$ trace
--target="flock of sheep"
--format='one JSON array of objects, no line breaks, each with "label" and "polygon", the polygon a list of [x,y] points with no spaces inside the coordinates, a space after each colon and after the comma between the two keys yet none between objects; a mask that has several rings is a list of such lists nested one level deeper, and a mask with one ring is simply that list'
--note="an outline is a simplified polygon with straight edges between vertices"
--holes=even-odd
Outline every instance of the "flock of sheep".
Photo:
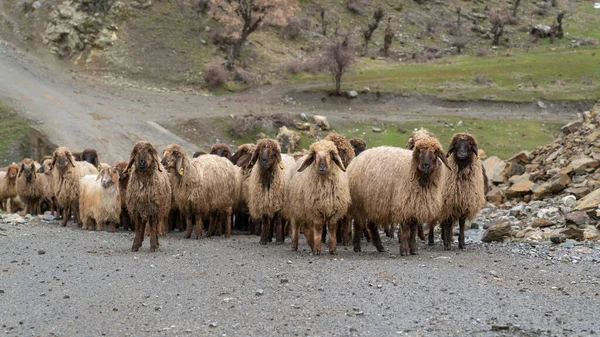
[{"label": "flock of sheep", "polygon": [[0,171],[0,207],[4,210],[18,211],[20,207],[32,215],[48,210],[61,216],[64,227],[71,218],[86,230],[103,230],[106,225],[114,232],[118,226],[136,231],[132,251],[139,251],[145,236],[150,236],[150,250],[155,251],[159,246],[158,237],[172,230],[185,230],[185,238],[199,238],[206,228],[206,235],[230,235],[232,227],[259,235],[261,245],[270,242],[283,243],[286,236],[291,234],[292,249],[297,250],[299,234],[303,233],[313,253],[320,254],[321,244],[327,241],[329,253],[336,254],[336,243],[349,244],[352,240],[355,251],[360,251],[361,236],[366,236],[380,252],[384,250],[378,232],[382,226],[392,238],[397,224],[401,255],[417,254],[416,235],[424,239],[423,224],[428,224],[429,244],[434,244],[434,226],[440,223],[444,249],[451,249],[454,224],[459,223],[459,248],[464,248],[465,221],[472,219],[485,204],[487,179],[478,156],[477,142],[473,136],[465,133],[454,134],[446,154],[436,136],[424,129],[412,133],[406,149],[395,147],[381,147],[366,149],[366,144],[358,138],[348,140],[340,135],[333,133],[311,145],[308,151],[292,155],[282,154],[278,141],[271,139],[261,139],[255,144],[242,144],[233,155],[226,144],[214,144],[209,153],[197,152],[192,158],[177,144],[167,146],[161,156],[153,145],[147,142],[139,142],[134,146],[128,162],[120,162],[113,166],[99,162],[96,150],[88,149],[80,153],[72,153],[67,147],[59,147],[39,163],[27,158]]}]

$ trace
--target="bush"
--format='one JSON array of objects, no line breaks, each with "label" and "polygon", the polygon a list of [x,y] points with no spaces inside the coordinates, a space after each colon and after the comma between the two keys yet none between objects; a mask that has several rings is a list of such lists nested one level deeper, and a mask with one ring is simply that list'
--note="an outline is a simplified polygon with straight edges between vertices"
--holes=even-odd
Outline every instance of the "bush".
[{"label": "bush", "polygon": [[284,126],[291,127],[294,125],[294,119],[288,114],[265,115],[257,116],[250,114],[246,115],[238,115],[233,117],[230,124],[230,135],[237,138],[245,136],[257,129],[270,130]]},{"label": "bush", "polygon": [[223,67],[223,59],[216,59],[205,65],[203,76],[204,81],[211,87],[216,87],[221,86],[227,81],[228,75],[227,71]]},{"label": "bush", "polygon": [[[283,29],[282,33],[284,39],[289,40],[294,40],[302,36],[303,32],[303,29],[305,29],[306,23],[304,20],[301,20],[295,17],[287,17],[287,25]],[[310,26],[310,21],[309,24]]]},{"label": "bush", "polygon": [[287,73],[296,74],[304,72],[314,73],[313,74],[321,72],[328,70],[328,60],[322,57],[317,57],[319,58],[315,58],[303,61],[294,61],[290,63],[285,66],[285,70]]},{"label": "bush", "polygon": [[482,47],[478,48],[475,54],[475,55],[479,57],[483,57],[488,56],[490,51],[489,48],[485,47]]},{"label": "bush", "polygon": [[228,35],[224,28],[220,27],[217,27],[212,30],[209,35],[209,41],[214,45],[218,46],[221,51],[227,51],[228,47],[233,43],[233,41],[230,35]]},{"label": "bush", "polygon": [[192,1],[192,9],[197,13],[205,13],[208,11],[209,5],[209,0],[196,0]]}]

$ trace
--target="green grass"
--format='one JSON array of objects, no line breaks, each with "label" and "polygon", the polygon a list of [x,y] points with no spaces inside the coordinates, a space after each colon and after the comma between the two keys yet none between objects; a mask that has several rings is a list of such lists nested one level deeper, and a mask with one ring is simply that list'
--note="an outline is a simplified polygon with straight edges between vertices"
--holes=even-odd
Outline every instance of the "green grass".
[{"label": "green grass", "polygon": [[[600,96],[600,49],[591,47],[574,48],[544,49],[515,52],[506,57],[507,51],[500,51],[496,56],[480,57],[466,55],[449,58],[425,64],[390,64],[374,61],[364,63],[353,69],[353,73],[344,76],[343,89],[360,89],[366,86],[382,91],[399,92],[415,92],[435,95],[450,100],[473,100],[482,99],[518,102],[529,102],[535,99],[560,100],[573,100],[596,99]],[[300,82],[325,81],[326,75],[312,76],[304,74],[296,77],[296,83]]]},{"label": "green grass", "polygon": [[21,117],[11,108],[0,101],[0,166],[5,166],[14,161],[20,160],[22,147],[22,143],[29,131],[29,125],[26,119]]}]

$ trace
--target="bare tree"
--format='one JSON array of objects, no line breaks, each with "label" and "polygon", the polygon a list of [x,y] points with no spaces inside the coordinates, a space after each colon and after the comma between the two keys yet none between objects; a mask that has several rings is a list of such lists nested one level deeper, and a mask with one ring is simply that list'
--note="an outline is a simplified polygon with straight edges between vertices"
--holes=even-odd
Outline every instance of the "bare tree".
[{"label": "bare tree", "polygon": [[209,11],[210,16],[224,25],[229,35],[232,39],[232,43],[228,57],[228,68],[233,68],[233,63],[241,54],[242,49],[247,40],[249,35],[256,31],[264,22],[281,27],[287,23],[287,18],[294,15],[295,12],[299,10],[297,0],[210,0]]},{"label": "bare tree", "polygon": [[325,8],[322,8],[320,14],[322,28],[322,32],[323,36],[327,36],[327,29],[328,23],[325,18],[326,10]]},{"label": "bare tree", "polygon": [[457,8],[456,6],[457,20],[457,32],[460,32],[461,30],[461,16],[462,8],[463,7],[459,6]]},{"label": "bare tree", "polygon": [[492,15],[490,20],[492,24],[492,28],[491,28],[490,32],[492,35],[492,45],[497,46],[499,45],[501,39],[504,32],[505,19],[503,15],[498,12],[497,12]]},{"label": "bare tree", "polygon": [[348,40],[348,35],[342,42],[335,42],[327,47],[324,55],[327,59],[330,72],[335,83],[335,94],[339,96],[341,92],[342,77],[348,70],[354,59],[354,51]]},{"label": "bare tree", "polygon": [[389,50],[391,46],[393,39],[394,33],[392,29],[390,24],[391,22],[391,17],[388,17],[388,21],[384,34],[384,43],[383,52],[385,57],[389,57]]},{"label": "bare tree", "polygon": [[382,8],[378,8],[374,13],[373,16],[374,22],[368,24],[367,29],[363,30],[364,44],[363,56],[367,55],[368,53],[368,45],[372,37],[373,32],[378,28],[379,23],[383,17],[384,13]]},{"label": "bare tree", "polygon": [[517,12],[521,2],[521,0],[514,0],[513,10],[512,15],[514,18],[517,18]]}]

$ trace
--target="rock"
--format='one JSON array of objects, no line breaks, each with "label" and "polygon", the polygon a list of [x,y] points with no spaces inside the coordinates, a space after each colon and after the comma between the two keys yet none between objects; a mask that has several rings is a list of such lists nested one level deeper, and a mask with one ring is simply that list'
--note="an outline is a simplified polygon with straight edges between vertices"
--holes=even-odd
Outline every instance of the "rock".
[{"label": "rock", "polygon": [[591,192],[590,188],[586,186],[581,186],[583,187],[570,187],[564,190],[565,192],[574,196],[578,199],[582,198]]},{"label": "rock", "polygon": [[541,1],[536,3],[536,6],[541,8],[548,9],[552,7],[552,4],[549,2],[543,1]]},{"label": "rock", "polygon": [[492,186],[486,195],[487,200],[490,202],[495,203],[499,203],[503,202],[504,198],[504,194],[501,189],[496,186]]},{"label": "rock", "polygon": [[547,106],[543,101],[539,100],[537,102],[537,106],[542,109],[547,109]]},{"label": "rock", "polygon": [[258,140],[262,139],[267,137],[265,133],[261,132],[259,133],[254,137]]},{"label": "rock", "polygon": [[303,112],[304,113],[300,113],[300,119],[305,122],[308,122],[308,118],[307,114]]},{"label": "rock", "polygon": [[550,236],[550,240],[552,243],[559,244],[566,241],[566,237],[564,234],[556,233],[552,233]]},{"label": "rock", "polygon": [[566,217],[566,224],[569,225],[571,224],[579,227],[587,225],[589,223],[590,219],[586,212],[580,211],[570,212]]},{"label": "rock", "polygon": [[264,290],[262,289],[258,289],[255,294],[257,296],[262,296],[264,294]]},{"label": "rock", "polygon": [[280,144],[282,153],[291,153],[295,152],[299,145],[301,138],[299,134],[292,130],[291,130],[284,126],[282,126],[279,131],[276,137],[277,140]]},{"label": "rock", "polygon": [[575,241],[571,240],[566,240],[562,245],[561,243],[561,247],[564,248],[570,249],[574,247],[575,245]]},{"label": "rock", "polygon": [[506,162],[505,162],[496,156],[492,156],[483,161],[483,165],[486,171],[488,178],[491,183],[503,183],[507,181],[507,177],[503,174],[507,166]]},{"label": "rock", "polygon": [[549,208],[544,208],[539,210],[536,215],[537,215],[538,218],[551,218],[557,215],[558,215],[559,209],[556,207],[547,207]]},{"label": "rock", "polygon": [[578,241],[582,241],[584,238],[583,234],[585,230],[577,228],[576,226],[570,225],[570,226],[556,230],[555,232],[563,235],[567,238],[565,239],[570,239]]},{"label": "rock", "polygon": [[38,255],[44,255],[46,253],[45,250],[38,250]]},{"label": "rock", "polygon": [[561,131],[566,135],[570,134],[578,130],[583,124],[583,122],[581,121],[575,121],[564,125],[561,129]]},{"label": "rock", "polygon": [[43,4],[39,1],[35,1],[34,3],[33,1],[32,7],[35,9],[39,9],[42,5]]},{"label": "rock", "polygon": [[511,225],[509,222],[503,222],[501,223],[494,223],[486,230],[482,236],[481,241],[484,242],[502,242],[505,238],[510,237]]},{"label": "rock", "polygon": [[532,223],[531,227],[538,228],[549,227],[553,225],[553,223],[547,218],[536,218]]},{"label": "rock", "polygon": [[295,125],[296,128],[301,131],[308,130],[310,130],[312,125],[313,124],[311,124],[307,122],[303,123],[299,122],[296,122]]},{"label": "rock", "polygon": [[562,174],[560,173],[554,177],[550,180],[542,184],[536,186],[532,188],[533,195],[535,200],[538,200],[548,195],[559,192],[566,188],[571,182],[570,177],[566,174]]},{"label": "rock", "polygon": [[588,170],[592,170],[600,166],[600,162],[599,161],[586,156],[583,156],[573,160],[570,165],[572,167],[575,174],[581,174],[587,172]]},{"label": "rock", "polygon": [[370,92],[371,91],[369,87],[364,87],[361,91],[361,93],[366,94]]},{"label": "rock", "polygon": [[595,210],[600,204],[600,189],[598,189],[590,193],[578,201],[576,206],[573,210],[582,211],[588,211]]},{"label": "rock", "polygon": [[380,133],[384,131],[380,128],[374,127],[372,127],[372,131],[376,133]]},{"label": "rock", "polygon": [[571,195],[570,195],[561,199],[561,202],[564,206],[571,207],[571,208],[575,206],[576,202],[576,197]]},{"label": "rock", "polygon": [[524,174],[520,176],[513,180],[515,182],[507,189],[505,194],[508,199],[512,198],[527,195],[525,194],[530,194],[535,184],[529,180],[530,176],[529,174]]},{"label": "rock", "polygon": [[587,141],[592,142],[596,141],[600,135],[600,131],[596,131],[590,134],[586,137]]},{"label": "rock", "polygon": [[352,90],[348,92],[348,97],[351,98],[356,98],[358,97],[358,93],[356,91]]},{"label": "rock", "polygon": [[593,226],[586,226],[584,230],[584,239],[590,241],[596,241],[600,240],[600,230]]},{"label": "rock", "polygon": [[318,126],[321,130],[326,131],[330,130],[330,125],[327,119],[327,117],[319,115],[314,115],[313,118],[314,123]]},{"label": "rock", "polygon": [[514,163],[527,164],[531,162],[531,153],[528,151],[521,151],[506,161]]}]

